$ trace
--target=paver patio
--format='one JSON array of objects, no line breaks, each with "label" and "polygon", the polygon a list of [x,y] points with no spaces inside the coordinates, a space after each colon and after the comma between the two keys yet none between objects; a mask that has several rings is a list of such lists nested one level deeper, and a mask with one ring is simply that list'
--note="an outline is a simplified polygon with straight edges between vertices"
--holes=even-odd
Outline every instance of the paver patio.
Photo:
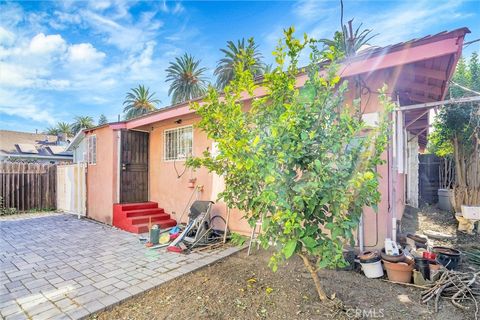
[{"label": "paver patio", "polygon": [[0,315],[6,319],[80,319],[111,306],[172,279],[199,268],[238,251],[238,248],[227,248],[207,253],[194,253],[187,255],[166,252],[165,249],[151,250],[144,247],[135,235],[84,219],[77,219],[74,215],[59,215],[18,220],[0,221]]}]

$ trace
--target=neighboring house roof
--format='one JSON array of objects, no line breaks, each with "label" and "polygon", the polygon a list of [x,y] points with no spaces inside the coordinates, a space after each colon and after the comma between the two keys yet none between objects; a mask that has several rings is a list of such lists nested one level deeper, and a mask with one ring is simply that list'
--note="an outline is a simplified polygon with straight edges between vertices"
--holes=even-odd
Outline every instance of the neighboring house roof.
[{"label": "neighboring house roof", "polygon": [[7,157],[18,158],[28,158],[68,160],[72,158],[72,153],[65,150],[66,148],[66,144],[59,144],[57,136],[51,135],[23,132],[4,130],[0,130],[0,157],[3,158]]},{"label": "neighboring house roof", "polygon": [[82,142],[85,137],[85,129],[81,129],[73,138],[68,145],[65,150],[65,151],[69,151],[73,152],[74,149]]}]

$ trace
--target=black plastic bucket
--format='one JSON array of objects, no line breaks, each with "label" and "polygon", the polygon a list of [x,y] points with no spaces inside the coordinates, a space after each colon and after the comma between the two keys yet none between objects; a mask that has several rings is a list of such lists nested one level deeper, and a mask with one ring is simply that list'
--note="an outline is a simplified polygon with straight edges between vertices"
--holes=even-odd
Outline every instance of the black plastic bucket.
[{"label": "black plastic bucket", "polygon": [[417,269],[422,275],[425,280],[430,280],[430,262],[428,259],[420,258],[415,258],[415,265]]},{"label": "black plastic bucket", "polygon": [[451,248],[445,247],[433,247],[431,251],[437,254],[437,258],[436,260],[448,269],[451,270],[455,269],[459,264],[460,263],[461,255],[460,251]]}]

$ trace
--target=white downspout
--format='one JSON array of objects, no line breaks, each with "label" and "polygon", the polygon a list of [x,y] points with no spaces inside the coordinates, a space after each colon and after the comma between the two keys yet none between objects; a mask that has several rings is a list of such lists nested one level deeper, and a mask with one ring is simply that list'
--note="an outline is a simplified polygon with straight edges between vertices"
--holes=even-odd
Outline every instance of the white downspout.
[{"label": "white downspout", "polygon": [[120,182],[121,162],[121,131],[119,130],[117,130],[117,186],[116,190],[117,196],[116,194],[117,203],[120,203]]},{"label": "white downspout", "polygon": [[394,111],[393,129],[392,158],[392,180],[391,178],[392,184],[392,200],[391,198],[392,203],[391,207],[392,229],[391,239],[396,243],[397,227],[396,229],[397,221],[396,199],[397,191],[397,182],[398,162],[397,164],[398,156],[398,130],[397,126],[398,118],[398,111]]},{"label": "white downspout", "polygon": [[362,212],[359,223],[358,230],[359,248],[362,253],[364,252],[364,213]]},{"label": "white downspout", "polygon": [[81,170],[80,163],[76,163],[75,166],[76,166],[77,172],[76,183],[74,184],[75,188],[75,191],[77,195],[77,202],[76,207],[78,219],[80,219],[81,209],[81,187],[80,189],[81,181]]}]

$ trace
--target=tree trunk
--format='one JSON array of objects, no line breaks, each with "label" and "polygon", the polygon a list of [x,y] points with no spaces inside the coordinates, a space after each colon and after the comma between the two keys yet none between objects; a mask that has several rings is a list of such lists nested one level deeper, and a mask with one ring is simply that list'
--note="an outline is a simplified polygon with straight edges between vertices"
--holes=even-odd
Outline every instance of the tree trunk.
[{"label": "tree trunk", "polygon": [[298,253],[298,254],[302,259],[306,268],[309,272],[310,273],[315,285],[320,301],[324,301],[328,299],[328,298],[320,282],[320,280],[316,271],[312,264],[306,256],[302,254]]}]

